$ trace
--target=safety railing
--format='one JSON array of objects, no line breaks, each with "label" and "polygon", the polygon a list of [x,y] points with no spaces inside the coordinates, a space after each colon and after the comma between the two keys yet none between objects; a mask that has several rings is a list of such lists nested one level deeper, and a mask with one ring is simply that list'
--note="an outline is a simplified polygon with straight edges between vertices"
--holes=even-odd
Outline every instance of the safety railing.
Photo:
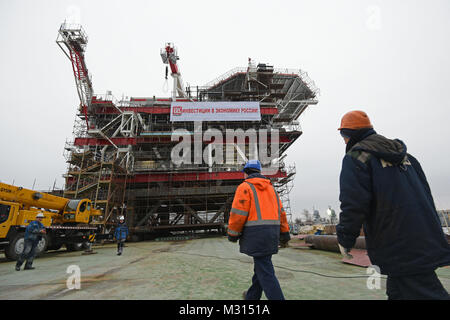
[{"label": "safety railing", "polygon": [[[303,82],[307,85],[309,89],[317,95],[320,95],[320,89],[316,85],[314,81],[309,77],[308,73],[300,69],[278,68],[273,69],[274,74],[278,74],[295,75],[300,77]],[[237,73],[246,73],[248,69],[247,67],[236,67],[227,72],[202,86],[203,90],[216,86],[232,76]],[[200,91],[200,86],[199,89]]]},{"label": "safety railing", "polygon": [[205,84],[203,87],[209,88],[217,85],[221,82],[227,79],[233,75],[237,73],[243,73],[247,72],[247,68],[240,67],[236,67],[227,72]]}]

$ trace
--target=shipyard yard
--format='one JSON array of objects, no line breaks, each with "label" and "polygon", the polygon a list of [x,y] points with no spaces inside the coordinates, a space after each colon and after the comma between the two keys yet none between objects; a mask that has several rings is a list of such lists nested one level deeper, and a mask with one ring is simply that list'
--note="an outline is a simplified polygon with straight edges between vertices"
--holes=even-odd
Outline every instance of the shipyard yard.
[{"label": "shipyard yard", "polygon": [[52,3],[27,1],[0,4],[0,38],[5,47],[0,54],[2,101],[0,176],[0,302],[32,301],[42,307],[43,300],[109,301],[138,300],[148,310],[152,302],[162,308],[165,316],[202,315],[209,308],[197,304],[191,313],[187,303],[224,304],[223,315],[239,315],[240,306],[278,305],[274,300],[291,300],[273,313],[256,312],[277,319],[287,305],[318,314],[348,312],[343,308],[298,308],[297,301],[349,301],[450,299],[450,243],[449,148],[435,148],[448,144],[450,108],[445,89],[450,80],[448,35],[450,5],[444,1],[433,5],[416,1],[405,10],[404,4],[364,1],[241,2],[233,0],[192,5],[188,2],[138,1]]},{"label": "shipyard yard", "polygon": [[[57,299],[83,300],[87,299],[190,300],[240,300],[243,291],[249,287],[253,271],[253,262],[251,258],[239,252],[238,245],[227,241],[226,237],[212,237],[192,240],[127,242],[122,256],[116,256],[116,245],[110,244],[95,247],[96,254],[84,255],[80,252],[67,252],[63,249],[58,251],[47,253],[34,261],[35,270],[18,272],[14,270],[14,263],[0,257],[0,299]],[[332,252],[294,247],[300,240],[292,239],[289,248],[281,248],[278,254],[273,256],[275,271],[286,298],[290,300],[386,300],[385,280],[382,276],[380,289],[371,290],[367,288],[366,268],[341,263],[341,254]],[[81,272],[81,289],[67,289],[67,280],[71,274],[65,272],[70,265],[79,265]],[[450,267],[437,269],[437,275],[446,289],[450,290]]]}]

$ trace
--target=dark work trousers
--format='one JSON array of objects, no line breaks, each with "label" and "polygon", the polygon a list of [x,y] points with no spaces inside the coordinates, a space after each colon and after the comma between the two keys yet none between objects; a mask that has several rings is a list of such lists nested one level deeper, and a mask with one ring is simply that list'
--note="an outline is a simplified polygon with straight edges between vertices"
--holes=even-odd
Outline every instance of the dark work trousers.
[{"label": "dark work trousers", "polygon": [[245,299],[248,300],[257,300],[261,299],[262,294],[263,290],[268,300],[285,300],[280,286],[275,274],[274,268],[271,260],[273,255],[267,255],[269,256],[257,257],[253,257],[254,261],[254,274],[252,278],[252,284],[248,290]]},{"label": "dark work trousers", "polygon": [[123,251],[123,250],[125,239],[120,239],[118,240],[117,241],[117,245],[118,253],[120,253],[120,255]]},{"label": "dark work trousers", "polygon": [[26,259],[26,261],[25,267],[31,267],[35,256],[37,244],[40,242],[27,239],[25,240],[24,241],[24,247],[23,251],[19,257],[16,265],[20,267]]},{"label": "dark work trousers", "polygon": [[436,271],[406,276],[394,277],[388,276],[387,281],[387,288],[386,292],[389,300],[446,300],[450,299],[449,295],[439,280],[435,272]]}]

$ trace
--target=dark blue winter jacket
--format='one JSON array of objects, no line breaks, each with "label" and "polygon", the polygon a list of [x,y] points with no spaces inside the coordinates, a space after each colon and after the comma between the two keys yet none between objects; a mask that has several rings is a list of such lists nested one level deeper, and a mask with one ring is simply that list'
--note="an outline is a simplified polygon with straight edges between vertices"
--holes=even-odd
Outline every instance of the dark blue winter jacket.
[{"label": "dark blue winter jacket", "polygon": [[340,197],[341,205],[340,222],[336,228],[339,243],[346,248],[352,248],[363,224],[368,254],[373,265],[380,267],[381,273],[395,276],[413,274],[432,271],[441,266],[450,265],[450,247],[442,230],[428,183],[419,163],[413,156],[407,153],[406,145],[400,140],[390,140],[369,130],[348,151],[343,160],[340,178]]},{"label": "dark blue winter jacket", "polygon": [[127,238],[128,234],[128,228],[126,224],[124,223],[118,223],[118,224],[115,230],[115,236],[116,240],[123,240]]},{"label": "dark blue winter jacket", "polygon": [[44,225],[41,222],[37,221],[33,221],[29,223],[29,224],[26,228],[24,238],[26,240],[36,241],[39,242],[42,238],[41,230],[45,229]]}]

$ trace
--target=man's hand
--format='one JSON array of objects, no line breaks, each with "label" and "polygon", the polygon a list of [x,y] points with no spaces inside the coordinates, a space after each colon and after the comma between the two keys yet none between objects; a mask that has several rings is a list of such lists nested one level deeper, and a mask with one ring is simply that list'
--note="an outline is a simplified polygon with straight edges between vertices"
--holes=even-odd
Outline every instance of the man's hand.
[{"label": "man's hand", "polygon": [[291,240],[289,232],[283,232],[285,233],[280,233],[280,241],[279,239],[280,245],[283,249],[284,248],[288,246],[288,242],[290,241],[290,238]]},{"label": "man's hand", "polygon": [[279,246],[281,247],[279,248],[287,248],[288,246],[288,242],[280,242]]},{"label": "man's hand", "polygon": [[234,236],[228,235],[228,240],[232,242],[237,242],[239,238],[239,236]]},{"label": "man's hand", "polygon": [[352,248],[345,248],[338,243],[338,244],[340,251],[344,258],[349,259],[353,259],[353,256],[349,253],[351,249]]}]

